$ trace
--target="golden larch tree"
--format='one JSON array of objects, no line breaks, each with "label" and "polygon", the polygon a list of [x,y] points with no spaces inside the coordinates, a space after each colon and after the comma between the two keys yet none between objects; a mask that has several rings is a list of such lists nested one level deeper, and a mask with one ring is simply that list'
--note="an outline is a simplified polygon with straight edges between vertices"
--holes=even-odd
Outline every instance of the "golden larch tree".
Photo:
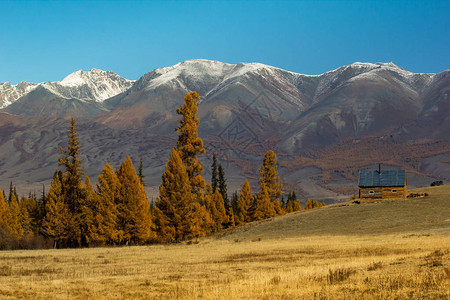
[{"label": "golden larch tree", "polygon": [[117,208],[118,210],[118,223],[120,230],[123,230],[124,234],[124,241],[127,245],[130,241],[135,244],[141,244],[155,239],[156,237],[155,233],[152,229],[154,228],[150,215],[149,209],[149,205],[144,188],[129,156],[127,155],[126,160],[122,163],[117,171],[117,177],[120,183],[119,199]]},{"label": "golden larch tree", "polygon": [[98,178],[97,190],[101,201],[100,207],[103,218],[103,225],[105,237],[108,243],[119,243],[123,238],[123,229],[120,229],[117,224],[118,212],[116,205],[119,205],[120,187],[120,182],[111,165],[107,163],[106,164]]},{"label": "golden larch tree", "polygon": [[73,229],[71,226],[75,223],[71,220],[72,216],[67,203],[65,203],[62,192],[62,186],[61,179],[58,174],[58,172],[55,172],[49,191],[46,197],[45,210],[45,215],[42,224],[41,232],[45,236],[54,240],[54,248],[64,246]]},{"label": "golden larch tree", "polygon": [[0,190],[0,228],[2,228],[6,229],[7,227],[7,222],[8,206],[3,195],[3,193],[1,189]]},{"label": "golden larch tree", "polygon": [[240,224],[251,221],[251,217],[250,216],[249,211],[252,205],[252,193],[250,185],[247,179],[246,179],[243,186],[241,191],[240,196],[237,201],[237,211],[235,219],[236,224]]},{"label": "golden larch tree", "polygon": [[205,153],[202,139],[198,135],[198,129],[200,122],[197,116],[198,108],[200,102],[200,98],[197,92],[193,91],[186,94],[184,101],[184,105],[177,109],[177,113],[183,117],[177,121],[179,125],[176,130],[179,134],[177,142],[177,149],[186,168],[191,187],[191,192],[196,196],[196,200],[199,201],[201,197],[202,192],[205,187],[205,181],[202,176],[203,168],[202,164],[199,160],[197,156]]},{"label": "golden larch tree", "polygon": [[164,241],[183,240],[187,234],[187,231],[192,227],[185,223],[191,221],[188,217],[190,206],[193,202],[193,196],[189,177],[178,150],[173,148],[165,170],[162,176],[162,182],[159,189],[159,194],[154,211],[154,216],[156,228],[160,239]]},{"label": "golden larch tree", "polygon": [[262,192],[262,185],[264,184],[267,191],[270,199],[277,214],[281,214],[284,213],[280,202],[278,198],[282,193],[282,184],[280,183],[280,179],[277,173],[277,160],[275,152],[271,150],[264,155],[264,159],[259,172],[260,177],[259,182]]}]

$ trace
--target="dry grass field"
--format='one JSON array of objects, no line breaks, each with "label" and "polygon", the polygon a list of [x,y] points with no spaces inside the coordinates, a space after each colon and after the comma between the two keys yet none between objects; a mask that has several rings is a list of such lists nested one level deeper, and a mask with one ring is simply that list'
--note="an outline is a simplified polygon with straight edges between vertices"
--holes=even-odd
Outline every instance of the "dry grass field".
[{"label": "dry grass field", "polygon": [[190,299],[194,298],[217,299],[450,299],[450,185],[419,190],[429,193],[430,197],[385,202],[357,204],[344,203],[308,211],[295,213],[256,223],[249,224],[206,238],[181,244],[112,248],[13,251],[0,251],[0,299],[26,298],[33,299],[115,299],[134,298],[157,299]]}]

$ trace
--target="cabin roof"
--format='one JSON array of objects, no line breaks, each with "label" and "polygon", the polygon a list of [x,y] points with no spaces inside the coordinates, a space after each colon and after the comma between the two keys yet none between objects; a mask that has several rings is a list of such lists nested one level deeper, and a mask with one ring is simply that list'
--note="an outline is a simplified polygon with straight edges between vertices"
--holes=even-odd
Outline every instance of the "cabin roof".
[{"label": "cabin roof", "polygon": [[380,172],[377,170],[361,170],[359,176],[359,187],[365,187],[388,186],[406,186],[406,174],[405,170],[383,170]]}]

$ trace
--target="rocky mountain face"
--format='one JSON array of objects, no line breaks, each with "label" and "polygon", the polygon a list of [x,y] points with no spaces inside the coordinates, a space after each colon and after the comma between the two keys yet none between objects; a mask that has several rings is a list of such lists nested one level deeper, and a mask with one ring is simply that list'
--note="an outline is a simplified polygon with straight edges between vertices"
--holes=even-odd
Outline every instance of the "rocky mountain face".
[{"label": "rocky mountain face", "polygon": [[18,115],[26,115],[33,116],[40,115],[44,117],[53,116],[61,117],[69,115],[82,116],[92,115],[102,111],[102,106],[97,104],[128,89],[132,86],[133,82],[121,77],[113,72],[93,69],[89,71],[79,70],[69,75],[60,81],[52,82],[46,82],[37,84],[22,82],[16,85],[5,83],[0,84],[0,102],[4,111]]},{"label": "rocky mountain face", "polygon": [[83,149],[85,173],[95,178],[107,161],[116,166],[129,154],[136,162],[143,157],[149,195],[154,195],[171,148],[176,145],[177,108],[182,104],[185,93],[194,90],[201,95],[200,115],[200,130],[207,152],[203,159],[207,171],[214,151],[224,166],[230,190],[238,189],[245,177],[256,183],[257,171],[266,150],[275,149],[279,158],[279,169],[287,191],[295,190],[305,197],[328,198],[346,198],[357,190],[358,170],[382,163],[387,167],[406,168],[411,185],[426,185],[434,179],[450,179],[450,98],[450,69],[437,74],[419,74],[410,72],[391,63],[354,63],[320,75],[303,75],[256,63],[229,64],[206,60],[190,60],[170,67],[155,69],[134,82],[124,79],[113,73],[94,69],[88,72],[77,71],[59,82],[36,84],[21,83],[15,86],[6,83],[0,85],[2,109],[0,113],[0,183],[4,189],[10,180],[27,187],[48,182],[57,165],[58,147],[65,144],[69,117],[76,116]]}]

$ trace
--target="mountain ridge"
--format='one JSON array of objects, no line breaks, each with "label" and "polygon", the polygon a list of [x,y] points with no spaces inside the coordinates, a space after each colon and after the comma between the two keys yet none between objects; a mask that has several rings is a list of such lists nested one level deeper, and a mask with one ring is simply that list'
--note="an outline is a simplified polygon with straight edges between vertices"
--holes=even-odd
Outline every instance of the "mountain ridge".
[{"label": "mountain ridge", "polygon": [[[326,197],[343,197],[354,191],[357,170],[380,163],[409,170],[412,174],[412,183],[419,187],[434,178],[450,178],[450,151],[447,147],[450,140],[450,69],[437,73],[412,73],[392,63],[354,63],[317,75],[305,75],[258,63],[227,64],[222,62],[199,59],[182,62],[173,66],[151,70],[136,81],[129,81],[129,87],[115,91],[113,96],[101,101],[79,99],[84,92],[75,90],[84,86],[83,71],[76,71],[62,80],[71,89],[64,95],[52,92],[52,86],[43,84],[33,89],[0,112],[12,114],[7,118],[0,118],[0,165],[17,170],[0,172],[0,183],[12,180],[31,183],[48,181],[43,174],[51,177],[52,160],[56,161],[58,147],[64,144],[65,132],[62,120],[75,116],[79,125],[80,137],[85,148],[86,173],[91,177],[96,177],[106,161],[117,166],[127,153],[135,160],[142,156],[146,158],[148,189],[157,190],[168,152],[175,145],[177,120],[176,109],[182,104],[185,93],[194,90],[200,93],[201,101],[199,108],[200,130],[208,154],[202,158],[206,171],[210,163],[212,152],[216,152],[229,175],[230,190],[238,188],[247,177],[253,180],[264,152],[270,149],[276,150],[280,160],[280,173],[285,180],[286,190],[303,190],[303,196]],[[22,125],[12,122],[15,117],[20,118]],[[10,155],[14,150],[22,155]],[[363,150],[355,152],[354,145]],[[22,91],[28,87],[22,83]],[[42,151],[47,154],[40,159]]]}]

